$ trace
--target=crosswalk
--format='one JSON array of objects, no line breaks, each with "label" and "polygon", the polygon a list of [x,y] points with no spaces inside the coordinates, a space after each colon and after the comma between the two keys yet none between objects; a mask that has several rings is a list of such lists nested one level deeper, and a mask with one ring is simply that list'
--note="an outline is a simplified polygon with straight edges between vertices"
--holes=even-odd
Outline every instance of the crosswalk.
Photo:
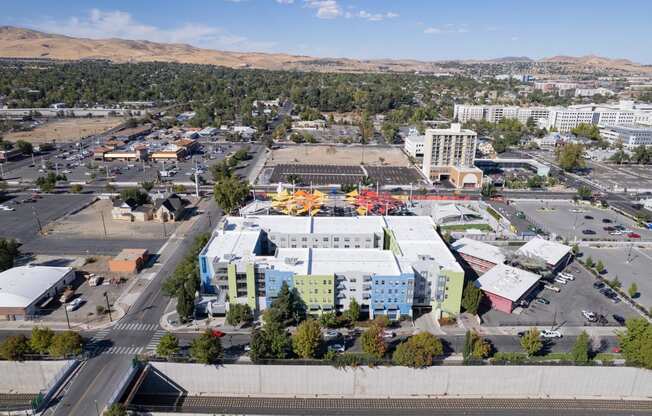
[{"label": "crosswalk", "polygon": [[139,354],[143,351],[143,347],[133,346],[114,346],[103,349],[98,351],[99,354],[120,355],[135,355]]},{"label": "crosswalk", "polygon": [[121,323],[117,324],[114,328],[115,330],[128,331],[132,331],[149,332],[154,331],[160,326],[156,323],[150,324],[133,322],[131,323]]},{"label": "crosswalk", "polygon": [[166,333],[166,331],[160,329],[155,332],[150,341],[145,348],[146,352],[150,353],[154,353],[161,339]]},{"label": "crosswalk", "polygon": [[91,343],[96,343],[101,341],[105,339],[111,330],[111,328],[106,328],[101,330],[94,334],[94,335],[90,340]]}]

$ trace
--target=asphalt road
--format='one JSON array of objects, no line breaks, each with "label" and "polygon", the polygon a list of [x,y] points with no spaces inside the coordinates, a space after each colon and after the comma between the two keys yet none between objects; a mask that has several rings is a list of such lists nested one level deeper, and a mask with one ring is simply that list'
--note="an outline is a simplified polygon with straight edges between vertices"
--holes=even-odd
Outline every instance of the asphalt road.
[{"label": "asphalt road", "polygon": [[[110,399],[114,391],[128,371],[135,351],[142,351],[152,339],[160,318],[169,300],[161,293],[161,287],[165,278],[171,274],[199,233],[209,230],[207,215],[202,215],[185,237],[171,240],[169,244],[163,251],[154,278],[125,316],[120,320],[120,324],[146,324],[151,329],[143,330],[129,330],[117,329],[125,325],[116,325],[109,330],[96,335],[97,354],[88,360],[67,387],[63,395],[54,399],[52,403],[54,415],[69,416],[87,416],[96,414],[96,405],[101,410]],[[218,219],[220,214],[215,204],[211,202],[208,209],[213,219]]]}]

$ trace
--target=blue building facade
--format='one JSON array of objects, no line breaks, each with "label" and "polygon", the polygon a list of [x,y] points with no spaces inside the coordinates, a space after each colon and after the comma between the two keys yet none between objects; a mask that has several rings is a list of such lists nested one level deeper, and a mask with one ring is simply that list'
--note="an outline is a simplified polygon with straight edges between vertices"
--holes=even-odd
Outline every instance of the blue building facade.
[{"label": "blue building facade", "polygon": [[372,285],[371,302],[370,312],[374,315],[386,315],[392,320],[400,318],[402,316],[411,316],[414,293],[415,278],[414,273],[404,273],[400,275],[389,276],[373,275]]},{"label": "blue building facade", "polygon": [[273,301],[277,296],[284,282],[286,283],[291,290],[294,286],[294,273],[290,271],[283,271],[268,269],[265,272],[265,295],[266,307],[270,307]]}]

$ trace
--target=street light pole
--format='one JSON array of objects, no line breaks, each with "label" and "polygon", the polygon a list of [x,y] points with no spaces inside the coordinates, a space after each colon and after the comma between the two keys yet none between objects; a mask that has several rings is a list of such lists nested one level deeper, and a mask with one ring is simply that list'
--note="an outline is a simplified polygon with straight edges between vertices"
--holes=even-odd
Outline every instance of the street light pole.
[{"label": "street light pole", "polygon": [[98,404],[97,400],[94,400],[95,407],[97,416],[100,416],[98,405]]},{"label": "street light pole", "polygon": [[110,322],[112,322],[111,310],[108,297],[108,294],[105,290],[104,295],[105,299],[106,299],[107,307],[108,315],[109,313]]},{"label": "street light pole", "polygon": [[68,329],[71,329],[69,318],[67,307],[64,303],[64,309],[66,317],[66,318]]}]

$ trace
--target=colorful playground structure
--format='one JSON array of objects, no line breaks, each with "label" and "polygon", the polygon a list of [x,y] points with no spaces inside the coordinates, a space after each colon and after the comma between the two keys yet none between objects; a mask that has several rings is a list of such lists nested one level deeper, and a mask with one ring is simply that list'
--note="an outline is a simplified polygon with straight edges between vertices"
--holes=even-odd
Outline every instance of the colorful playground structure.
[{"label": "colorful playground structure", "polygon": [[388,193],[380,193],[369,190],[363,190],[359,192],[356,190],[348,193],[347,192],[345,200],[356,207],[356,212],[360,215],[390,215],[401,209],[404,205],[404,202],[394,197]]},{"label": "colorful playground structure", "polygon": [[284,189],[276,193],[272,198],[272,208],[279,212],[288,215],[297,216],[308,215],[313,216],[320,212],[323,206],[328,199],[327,195],[317,190],[311,192],[300,190],[291,193]]}]

